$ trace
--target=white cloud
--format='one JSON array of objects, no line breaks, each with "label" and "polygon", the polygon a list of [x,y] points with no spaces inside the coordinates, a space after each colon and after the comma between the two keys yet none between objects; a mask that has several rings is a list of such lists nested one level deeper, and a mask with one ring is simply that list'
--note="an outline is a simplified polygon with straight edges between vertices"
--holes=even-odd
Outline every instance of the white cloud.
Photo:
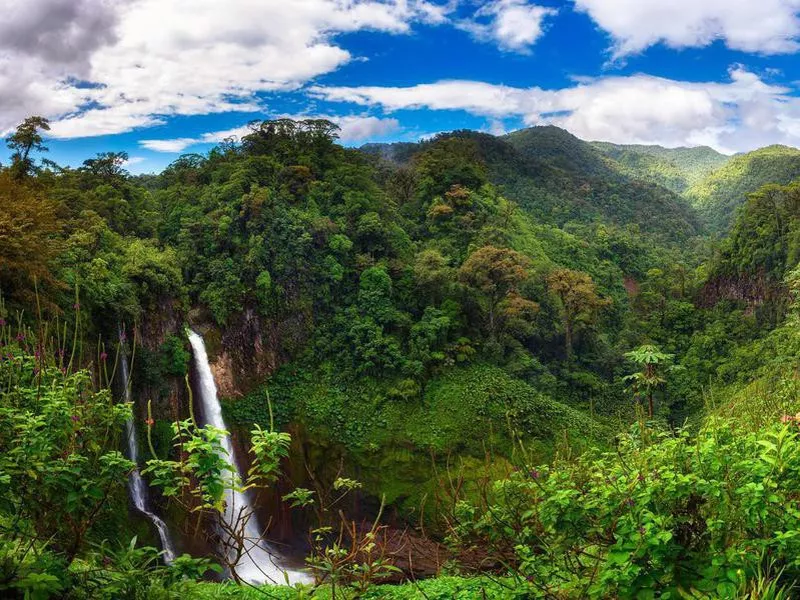
[{"label": "white cloud", "polygon": [[343,142],[358,142],[381,138],[392,134],[400,129],[400,124],[398,120],[393,118],[380,118],[372,116],[346,116],[344,117],[332,116],[325,117],[340,126],[339,139]]},{"label": "white cloud", "polygon": [[574,86],[556,90],[545,90],[538,88],[518,88],[471,81],[447,81],[402,88],[378,87],[313,87],[311,93],[327,100],[353,103],[364,106],[379,106],[388,112],[403,109],[463,110],[475,115],[496,119],[507,117],[521,118],[528,125],[553,124],[566,128],[581,138],[622,143],[662,144],[667,146],[694,145],[709,145],[725,152],[748,150],[770,143],[800,144],[800,98],[790,95],[790,90],[765,83],[758,76],[739,67],[734,67],[727,82],[698,83],[678,81],[644,75],[580,80]]},{"label": "white cloud", "polygon": [[163,122],[166,116],[261,110],[256,93],[295,89],[318,75],[329,73],[352,59],[350,52],[335,43],[336,34],[368,29],[393,34],[407,33],[414,22],[440,23],[447,18],[448,6],[419,0],[177,0],[0,0],[0,90],[0,131],[7,131],[31,112],[53,118],[52,135],[63,138],[118,133]]},{"label": "white cloud", "polygon": [[171,153],[179,153],[191,146],[202,143],[202,139],[194,138],[176,138],[172,139],[152,140],[140,140],[139,144],[145,148],[156,152]]},{"label": "white cloud", "polygon": [[796,52],[800,46],[800,0],[574,0],[577,10],[586,12],[601,28],[609,33],[615,41],[614,54],[618,57],[639,52],[660,42],[674,48],[697,47],[705,46],[716,40],[723,40],[729,48],[749,52],[771,54]]},{"label": "white cloud", "polygon": [[[349,115],[345,116],[325,115],[312,116],[304,115],[282,115],[282,117],[298,119],[316,118],[329,120],[340,126],[339,138],[343,143],[356,142],[361,142],[384,137],[399,130],[400,126],[399,121],[393,118],[381,118],[370,116]],[[205,133],[195,138],[180,138],[156,140],[142,140],[138,143],[143,147],[156,152],[171,153],[179,153],[192,146],[203,144],[215,144],[231,138],[237,140],[251,132],[248,125],[226,130]]]},{"label": "white cloud", "polygon": [[493,41],[498,44],[501,49],[519,52],[528,52],[544,32],[544,19],[557,13],[555,9],[542,7],[524,0],[495,0],[485,4],[475,12],[472,19],[459,22],[456,26],[469,32],[477,39],[483,41]]},{"label": "white cloud", "polygon": [[430,84],[420,84],[409,87],[390,87],[372,86],[350,87],[331,87],[315,86],[309,89],[311,93],[327,100],[348,102],[364,105],[380,105],[385,109],[391,111],[410,108],[451,109],[462,109],[475,114],[503,116],[509,114],[519,114],[528,92],[524,89],[473,81],[457,81],[442,81]]}]

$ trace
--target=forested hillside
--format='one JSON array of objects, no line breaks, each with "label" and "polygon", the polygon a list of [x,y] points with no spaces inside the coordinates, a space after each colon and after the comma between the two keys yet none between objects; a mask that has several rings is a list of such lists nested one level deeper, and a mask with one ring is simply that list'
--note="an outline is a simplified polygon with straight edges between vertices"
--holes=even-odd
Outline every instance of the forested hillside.
[{"label": "forested hillside", "polygon": [[630,145],[620,145],[603,142],[593,142],[593,146],[617,163],[619,169],[631,177],[658,184],[678,194],[682,194],[705,179],[728,161],[728,157],[708,147],[664,148],[660,146]]},{"label": "forested hillside", "polygon": [[[68,168],[43,159],[48,122],[32,117],[8,140],[15,157],[0,172],[0,595],[18,598],[251,598],[788,598],[800,576],[796,492],[800,479],[800,382],[800,183],[790,183],[795,150],[771,147],[729,161],[707,148],[671,150],[587,143],[555,127],[531,128],[500,137],[469,131],[450,132],[419,143],[347,148],[337,143],[340,128],[326,120],[253,121],[243,139],[226,141],[205,154],[185,154],[157,175],[133,177],[125,169],[125,154],[105,153]],[[249,577],[253,553],[271,555],[288,577]],[[143,496],[149,504],[128,506],[126,487]],[[161,520],[176,548],[175,557],[165,552]],[[707,221],[679,193],[696,198]]]},{"label": "forested hillside", "polygon": [[[655,236],[659,243],[684,242],[702,231],[699,219],[680,197],[664,188],[627,175],[591,145],[556,127],[533,127],[501,137],[466,131],[442,135],[438,139],[417,145],[396,144],[389,147],[373,145],[364,149],[370,153],[385,157],[396,163],[407,163],[421,149],[431,146],[444,150],[450,143],[460,154],[470,155],[480,162],[487,178],[537,220],[567,228],[595,223],[608,223],[621,227],[637,226],[642,234]],[[447,142],[450,137],[458,141]]]},{"label": "forested hillside", "polygon": [[720,232],[728,232],[735,221],[737,209],[742,205],[748,194],[758,191],[763,186],[770,183],[784,185],[788,184],[800,177],[800,149],[777,145],[732,157],[726,164],[703,179],[695,183],[685,191],[686,197],[698,210],[713,231]]}]

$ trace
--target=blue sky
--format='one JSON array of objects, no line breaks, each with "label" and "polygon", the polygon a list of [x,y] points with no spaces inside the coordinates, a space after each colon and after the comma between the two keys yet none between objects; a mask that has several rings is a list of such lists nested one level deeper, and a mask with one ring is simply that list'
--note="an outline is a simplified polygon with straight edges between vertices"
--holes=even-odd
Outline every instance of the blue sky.
[{"label": "blue sky", "polygon": [[0,130],[7,132],[27,114],[43,114],[53,121],[49,158],[73,166],[101,151],[127,151],[132,172],[158,171],[184,152],[205,152],[224,137],[241,135],[248,120],[285,116],[327,117],[340,123],[344,144],[357,145],[370,141],[416,140],[440,131],[468,128],[500,133],[532,125],[556,124],[583,138],[625,143],[657,143],[669,146],[710,145],[728,154],[774,143],[800,145],[800,0],[494,0],[488,3],[465,0],[101,0],[0,0]]}]

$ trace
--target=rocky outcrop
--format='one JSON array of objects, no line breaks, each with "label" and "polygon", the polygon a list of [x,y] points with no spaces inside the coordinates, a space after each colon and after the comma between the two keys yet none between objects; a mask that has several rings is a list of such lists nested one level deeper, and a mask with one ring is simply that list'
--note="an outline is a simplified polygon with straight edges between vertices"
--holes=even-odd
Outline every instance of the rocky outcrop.
[{"label": "rocky outcrop", "polygon": [[243,396],[260,385],[270,374],[304,347],[310,330],[310,317],[301,312],[278,321],[265,318],[251,309],[247,309],[226,325],[222,333],[214,326],[203,322],[200,313],[192,316],[193,324],[206,340],[211,363],[211,367],[220,397],[230,398]]},{"label": "rocky outcrop", "polygon": [[704,307],[711,307],[724,300],[743,303],[752,310],[768,302],[780,302],[788,296],[785,286],[768,278],[762,273],[742,273],[735,275],[721,275],[713,277],[706,283],[700,292],[699,299],[699,304]]}]

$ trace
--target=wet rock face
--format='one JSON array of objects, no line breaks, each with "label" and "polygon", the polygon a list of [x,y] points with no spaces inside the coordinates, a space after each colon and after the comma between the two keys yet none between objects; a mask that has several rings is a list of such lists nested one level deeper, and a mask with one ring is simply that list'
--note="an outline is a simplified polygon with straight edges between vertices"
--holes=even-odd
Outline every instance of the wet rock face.
[{"label": "wet rock face", "polygon": [[[169,334],[183,336],[183,326],[186,316],[176,300],[172,299],[161,299],[154,308],[145,312],[143,318],[136,331],[136,342],[149,350],[156,351],[164,342]],[[131,331],[126,334],[130,337]]]},{"label": "wet rock face", "polygon": [[699,300],[701,305],[705,307],[711,307],[721,301],[726,300],[741,302],[745,303],[749,308],[753,309],[767,302],[779,301],[787,294],[784,286],[770,280],[762,273],[748,273],[731,276],[724,276],[716,277],[708,281],[701,291]]},{"label": "wet rock face", "polygon": [[[123,324],[129,347],[135,344],[134,357],[134,367],[141,368],[141,357],[144,352],[156,353],[170,335],[182,337],[186,315],[181,304],[176,299],[164,298],[144,313],[141,322],[135,326]],[[151,401],[154,417],[174,421],[184,418],[188,415],[188,393],[184,379],[180,377],[168,377],[156,384],[145,384],[134,374],[134,390],[137,397]],[[136,406],[136,417],[143,421],[146,416],[146,402],[138,402]]]},{"label": "wet rock face", "polygon": [[210,340],[208,345],[212,371],[221,397],[230,398],[243,396],[263,383],[264,379],[304,347],[310,328],[310,316],[300,313],[276,321],[264,318],[251,309],[247,309],[230,322],[221,332],[212,327],[200,330],[206,338]]}]

